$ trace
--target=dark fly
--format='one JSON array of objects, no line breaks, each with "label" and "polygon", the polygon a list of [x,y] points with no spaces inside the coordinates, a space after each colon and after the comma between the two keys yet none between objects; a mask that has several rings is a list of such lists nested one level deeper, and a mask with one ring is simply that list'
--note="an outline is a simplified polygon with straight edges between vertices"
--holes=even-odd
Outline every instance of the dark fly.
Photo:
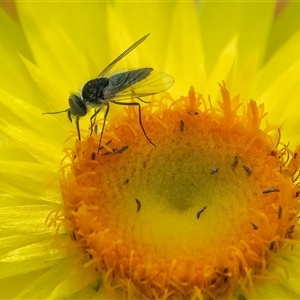
[{"label": "dark fly", "polygon": [[106,105],[98,149],[99,152],[101,145],[103,133],[107,117],[110,107],[110,103],[121,105],[133,105],[138,107],[139,117],[139,123],[145,136],[150,143],[155,146],[155,145],[148,137],[142,123],[140,102],[122,102],[122,101],[135,98],[143,102],[141,98],[162,92],[170,88],[174,84],[174,79],[169,75],[155,71],[151,68],[141,68],[128,70],[118,73],[114,71],[114,75],[109,76],[108,72],[123,58],[127,55],[143,42],[147,38],[149,34],[147,34],[128,48],[107,66],[97,77],[85,83],[80,93],[70,95],[69,100],[69,106],[66,110],[54,112],[47,112],[43,114],[54,114],[66,112],[71,123],[74,117],[79,141],[81,138],[80,134],[79,121],[80,118],[86,116],[90,109],[94,107],[94,112],[90,118],[91,130],[91,135],[96,121],[96,117],[105,105]]}]

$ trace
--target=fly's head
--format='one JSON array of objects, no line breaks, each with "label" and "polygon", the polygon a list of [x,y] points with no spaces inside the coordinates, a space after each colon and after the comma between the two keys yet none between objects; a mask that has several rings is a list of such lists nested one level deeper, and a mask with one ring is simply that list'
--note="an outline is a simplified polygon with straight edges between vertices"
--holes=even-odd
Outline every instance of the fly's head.
[{"label": "fly's head", "polygon": [[103,92],[104,88],[108,86],[109,80],[108,78],[99,78],[93,79],[89,81],[83,86],[82,93],[82,99],[86,102],[93,104],[100,104],[102,99],[104,101],[104,97]]},{"label": "fly's head", "polygon": [[88,111],[88,108],[85,102],[82,98],[81,96],[75,94],[71,94],[69,98],[69,108],[67,111],[68,117],[71,122],[72,122],[72,116],[78,117],[82,117],[86,115]]}]

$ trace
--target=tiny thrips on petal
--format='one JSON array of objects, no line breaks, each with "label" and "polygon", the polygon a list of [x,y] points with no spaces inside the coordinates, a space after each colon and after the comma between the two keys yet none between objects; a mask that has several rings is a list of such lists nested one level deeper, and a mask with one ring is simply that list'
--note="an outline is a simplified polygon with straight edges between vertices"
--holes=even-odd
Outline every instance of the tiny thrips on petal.
[{"label": "tiny thrips on petal", "polygon": [[264,194],[266,194],[274,192],[280,192],[280,190],[274,187],[270,187],[272,188],[269,188],[263,191]]},{"label": "tiny thrips on petal", "polygon": [[203,207],[197,211],[196,215],[197,217],[197,219],[199,219],[201,214],[206,210],[207,206],[205,206]]}]

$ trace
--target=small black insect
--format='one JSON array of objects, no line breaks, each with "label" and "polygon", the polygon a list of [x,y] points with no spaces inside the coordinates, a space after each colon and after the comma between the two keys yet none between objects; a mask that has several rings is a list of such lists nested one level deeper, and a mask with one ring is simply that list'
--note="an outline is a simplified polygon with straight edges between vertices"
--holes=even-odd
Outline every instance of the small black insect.
[{"label": "small black insect", "polygon": [[138,213],[141,209],[141,201],[139,199],[135,198],[135,199],[137,206],[137,211]]},{"label": "small black insect", "polygon": [[235,156],[234,159],[234,161],[231,166],[232,168],[233,171],[237,166],[239,161],[239,156]]},{"label": "small black insect", "polygon": [[91,157],[92,160],[95,160],[96,156],[96,153],[94,152],[92,152]]},{"label": "small black insect", "polygon": [[278,211],[278,219],[281,219],[282,215],[282,210],[283,212],[282,208],[281,204],[280,206],[279,204]]},{"label": "small black insect", "polygon": [[270,243],[270,247],[269,248],[271,251],[275,249],[275,241],[273,241]]},{"label": "small black insect", "polygon": [[251,224],[254,230],[258,230],[259,228],[257,224],[251,222]]},{"label": "small black insect", "polygon": [[141,111],[140,103],[136,102],[119,102],[126,100],[136,98],[141,101],[145,102],[140,98],[162,92],[170,88],[174,84],[174,79],[169,75],[155,71],[151,68],[141,68],[124,71],[117,73],[116,71],[111,77],[108,73],[115,65],[118,62],[132,51],[146,39],[150,35],[147,34],[132,45],[121,54],[114,60],[95,78],[85,83],[80,93],[76,94],[71,94],[69,98],[69,106],[66,110],[54,112],[47,112],[43,114],[56,114],[66,112],[71,123],[74,117],[75,121],[79,140],[81,140],[79,124],[79,119],[87,115],[88,111],[94,107],[94,114],[90,117],[91,131],[93,134],[96,117],[105,105],[106,109],[104,116],[98,149],[98,154],[100,149],[102,140],[103,132],[110,107],[110,103],[129,106],[133,105],[138,107],[139,117],[139,123],[145,136],[150,143],[155,146],[155,145],[148,137],[142,124]]},{"label": "small black insect", "polygon": [[114,150],[114,154],[120,154],[124,152],[124,151],[128,149],[128,147],[130,146],[126,145],[120,148],[115,151]]},{"label": "small black insect", "polygon": [[185,124],[183,120],[180,120],[180,131],[183,132],[184,130]]},{"label": "small black insect", "polygon": [[218,167],[214,167],[211,171],[211,174],[213,174],[217,172],[218,172]]},{"label": "small black insect", "polygon": [[205,206],[203,207],[197,211],[196,215],[197,219],[199,219],[202,213],[206,210],[207,206]]},{"label": "small black insect", "polygon": [[248,167],[249,166],[243,165],[243,167],[247,173],[249,177],[252,173],[252,170]]},{"label": "small black insect", "polygon": [[275,192],[280,192],[280,190],[278,188],[272,187],[270,188],[269,188],[263,191],[264,194],[267,194]]}]

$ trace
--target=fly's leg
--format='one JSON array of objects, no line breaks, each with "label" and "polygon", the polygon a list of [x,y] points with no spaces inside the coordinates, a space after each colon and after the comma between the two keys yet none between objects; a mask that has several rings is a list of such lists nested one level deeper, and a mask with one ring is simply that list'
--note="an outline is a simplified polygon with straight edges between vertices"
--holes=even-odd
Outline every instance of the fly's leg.
[{"label": "fly's leg", "polygon": [[140,101],[147,104],[151,102],[147,101],[145,101],[136,95],[136,94],[132,89],[132,93],[134,96],[136,98]]},{"label": "fly's leg", "polygon": [[76,115],[75,122],[78,135],[78,140],[81,140],[80,132],[79,121],[79,117],[77,116]]},{"label": "fly's leg", "polygon": [[[139,123],[145,136],[151,145],[156,146],[149,138],[147,135],[142,123],[141,111],[141,107],[139,103],[137,102],[130,102],[126,103],[122,102],[110,101],[118,105],[135,106],[139,107],[138,108],[139,116]],[[139,100],[141,99],[137,97]],[[144,102],[143,100],[142,102]]]},{"label": "fly's leg", "polygon": [[96,117],[99,112],[100,112],[101,108],[97,109],[95,109],[94,113],[90,118],[90,137],[94,131],[95,121],[96,123]]},{"label": "fly's leg", "polygon": [[149,104],[150,102],[149,101],[145,101],[143,100],[139,97],[134,94],[135,95],[135,99],[136,98],[140,101],[144,103]]},{"label": "fly's leg", "polygon": [[[105,126],[106,121],[109,110],[110,109],[109,102],[105,105],[107,105],[106,112],[105,110],[104,118],[101,131],[100,136],[100,138],[98,148],[97,155],[101,149],[101,145],[103,133]],[[100,110],[101,109],[98,109],[98,113]],[[95,113],[94,115],[96,116]]]}]

